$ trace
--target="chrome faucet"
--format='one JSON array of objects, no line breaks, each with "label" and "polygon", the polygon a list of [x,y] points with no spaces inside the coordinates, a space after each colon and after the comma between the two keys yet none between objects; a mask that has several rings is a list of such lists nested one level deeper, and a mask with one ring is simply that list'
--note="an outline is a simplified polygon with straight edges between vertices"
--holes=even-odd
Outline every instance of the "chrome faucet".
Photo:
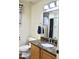
[{"label": "chrome faucet", "polygon": [[53,39],[54,38],[49,38],[49,43],[53,44],[53,45],[57,46],[57,40]]}]

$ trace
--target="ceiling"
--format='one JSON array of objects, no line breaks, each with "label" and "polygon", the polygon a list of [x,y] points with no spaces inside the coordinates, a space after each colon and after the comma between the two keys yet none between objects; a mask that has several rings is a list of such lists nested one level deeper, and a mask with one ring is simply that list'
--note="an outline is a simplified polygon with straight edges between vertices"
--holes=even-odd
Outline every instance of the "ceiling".
[{"label": "ceiling", "polygon": [[39,1],[41,0],[18,0],[21,2],[28,2],[33,3],[33,4],[38,2]]}]

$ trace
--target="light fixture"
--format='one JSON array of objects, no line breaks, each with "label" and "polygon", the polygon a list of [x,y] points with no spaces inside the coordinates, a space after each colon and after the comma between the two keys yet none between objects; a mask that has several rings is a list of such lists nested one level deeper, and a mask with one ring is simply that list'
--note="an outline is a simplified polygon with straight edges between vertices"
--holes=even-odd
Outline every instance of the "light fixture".
[{"label": "light fixture", "polygon": [[50,5],[50,9],[51,8],[55,7],[55,3],[53,2],[51,3],[50,3],[49,7]]},{"label": "light fixture", "polygon": [[49,9],[48,5],[45,5],[44,7],[44,11],[45,10]]}]

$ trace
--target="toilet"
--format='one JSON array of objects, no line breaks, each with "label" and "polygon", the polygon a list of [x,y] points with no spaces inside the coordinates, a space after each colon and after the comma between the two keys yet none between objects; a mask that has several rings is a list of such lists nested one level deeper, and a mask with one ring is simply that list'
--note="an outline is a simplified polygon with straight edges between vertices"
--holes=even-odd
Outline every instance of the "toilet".
[{"label": "toilet", "polygon": [[30,41],[33,41],[37,39],[31,37],[28,39],[29,43],[28,45],[24,45],[19,47],[19,51],[21,56],[19,57],[23,58],[28,59],[30,55],[30,51],[31,45]]}]

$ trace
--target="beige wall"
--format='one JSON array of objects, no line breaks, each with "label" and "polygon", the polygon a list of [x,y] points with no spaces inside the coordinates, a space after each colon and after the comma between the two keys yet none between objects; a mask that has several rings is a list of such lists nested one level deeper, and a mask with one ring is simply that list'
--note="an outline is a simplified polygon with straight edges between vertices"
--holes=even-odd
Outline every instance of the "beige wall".
[{"label": "beige wall", "polygon": [[36,38],[40,37],[39,36],[37,33],[37,27],[38,25],[42,25],[43,21],[43,9],[44,5],[49,3],[50,2],[54,0],[42,0],[38,3],[33,5],[31,11],[31,36],[35,37]]},{"label": "beige wall", "polygon": [[21,23],[22,21],[22,23],[19,27],[20,36],[21,40],[20,41],[20,45],[22,45],[26,43],[28,36],[29,38],[30,32],[30,21],[31,11],[31,7],[30,3],[28,3],[24,2],[26,3],[22,2],[23,4],[22,17]]}]

